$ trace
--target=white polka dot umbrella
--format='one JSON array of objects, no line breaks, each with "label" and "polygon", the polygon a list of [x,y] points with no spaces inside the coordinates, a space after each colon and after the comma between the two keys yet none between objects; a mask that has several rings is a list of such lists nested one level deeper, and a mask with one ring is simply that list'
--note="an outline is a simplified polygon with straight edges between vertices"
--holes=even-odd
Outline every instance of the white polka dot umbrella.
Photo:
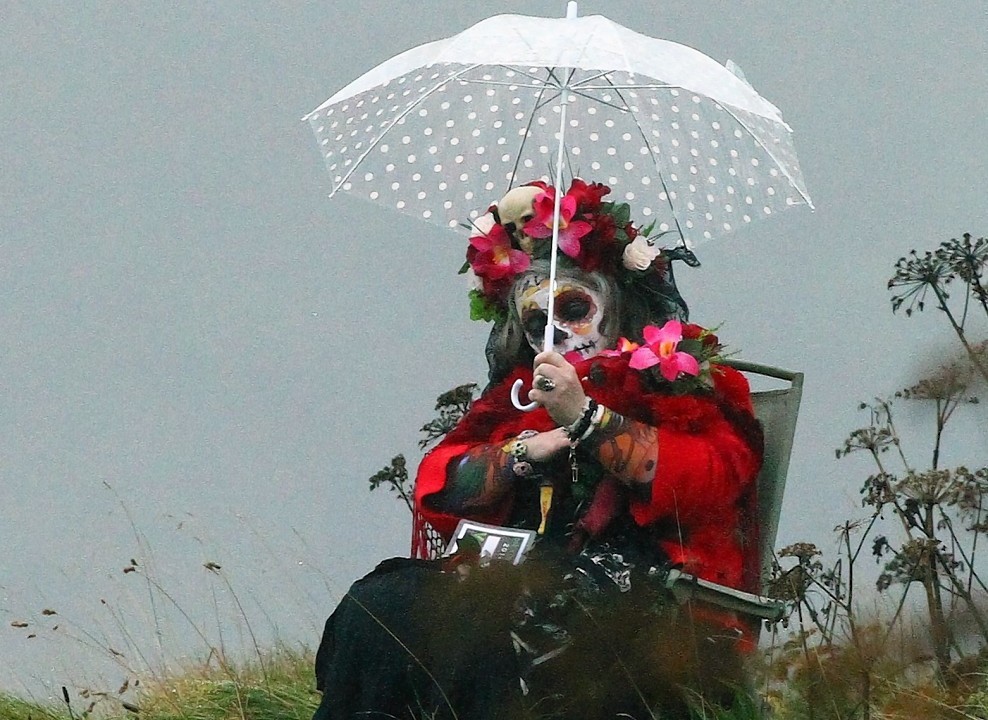
[{"label": "white polka dot umbrella", "polygon": [[[600,16],[577,17],[576,2],[570,2],[564,20],[510,15],[493,16],[452,37],[413,48],[385,62],[346,86],[306,117],[315,132],[334,184],[331,195],[344,191],[389,205],[403,212],[456,229],[482,214],[511,187],[555,174],[554,186],[561,189],[563,172],[611,186],[613,199],[629,201],[658,231],[676,231],[686,246],[795,204],[810,204],[788,127],[776,107],[756,93],[736,69],[724,66],[690,47],[641,35]],[[560,192],[556,192],[549,282],[555,283]],[[553,325],[546,323],[543,348],[553,348]],[[521,404],[517,382],[512,396],[517,407],[530,410],[536,403]],[[546,317],[552,318],[554,298],[550,292]]]},{"label": "white polka dot umbrella", "polygon": [[614,201],[628,201],[639,215],[634,221],[677,232],[688,246],[796,204],[810,204],[788,127],[777,108],[758,94],[728,62],[728,68],[690,47],[644,36],[600,16],[577,17],[573,2],[565,18],[553,19],[513,15],[493,16],[450,38],[419,46],[388,60],[343,88],[306,117],[314,130],[332,178],[332,195],[344,191],[454,229],[482,213],[511,187],[541,178],[554,184],[550,174],[576,176],[610,185]]}]

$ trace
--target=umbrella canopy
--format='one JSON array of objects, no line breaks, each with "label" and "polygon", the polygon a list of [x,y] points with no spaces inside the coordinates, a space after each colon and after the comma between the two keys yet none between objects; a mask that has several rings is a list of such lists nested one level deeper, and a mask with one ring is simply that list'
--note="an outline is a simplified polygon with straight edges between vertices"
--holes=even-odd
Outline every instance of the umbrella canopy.
[{"label": "umbrella canopy", "polygon": [[408,50],[361,76],[305,117],[314,129],[332,179],[332,194],[343,191],[393,207],[403,212],[453,229],[484,212],[489,204],[517,184],[565,172],[610,185],[616,199],[633,202],[645,221],[661,231],[675,230],[688,245],[797,204],[810,204],[788,127],[777,108],[758,94],[739,73],[686,46],[641,35],[600,16],[554,19],[502,14],[483,21],[454,36]]}]

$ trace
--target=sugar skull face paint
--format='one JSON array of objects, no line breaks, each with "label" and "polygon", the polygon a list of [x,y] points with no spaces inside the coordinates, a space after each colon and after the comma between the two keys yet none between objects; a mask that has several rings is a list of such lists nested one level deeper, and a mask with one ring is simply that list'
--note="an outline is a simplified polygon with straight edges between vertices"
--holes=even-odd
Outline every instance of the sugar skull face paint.
[{"label": "sugar skull face paint", "polygon": [[[578,353],[582,360],[591,357],[606,348],[607,340],[602,334],[600,326],[604,311],[601,295],[594,289],[576,280],[557,280],[552,323],[554,330],[554,350],[564,355],[571,352]],[[541,274],[533,274],[525,277],[519,282],[514,291],[515,304],[528,342],[537,353],[543,349],[544,329],[546,325],[549,294],[549,279]]]}]

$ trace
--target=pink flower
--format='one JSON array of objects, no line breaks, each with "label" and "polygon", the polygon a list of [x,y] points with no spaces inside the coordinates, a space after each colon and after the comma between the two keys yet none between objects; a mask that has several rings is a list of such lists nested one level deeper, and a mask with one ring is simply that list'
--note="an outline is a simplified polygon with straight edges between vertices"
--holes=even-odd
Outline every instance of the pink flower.
[{"label": "pink flower", "polygon": [[502,225],[496,223],[487,232],[470,237],[467,258],[475,274],[493,280],[497,280],[514,275],[527,269],[530,263],[530,257],[525,252],[511,248],[511,239]]},{"label": "pink flower", "polygon": [[661,328],[651,325],[645,327],[643,331],[646,345],[635,350],[632,354],[629,367],[639,370],[658,365],[662,376],[670,382],[675,381],[681,373],[697,376],[700,370],[698,360],[690,354],[676,350],[678,344],[683,338],[683,326],[679,321],[670,320]]},{"label": "pink flower", "polygon": [[[577,208],[577,198],[568,192],[560,201],[559,229],[558,242],[559,248],[570,257],[577,257],[580,252],[580,239],[592,231],[592,224],[583,220],[572,220]],[[546,238],[552,235],[555,195],[556,189],[550,186],[543,192],[536,196],[533,202],[534,217],[525,224],[523,233],[534,238]]]}]

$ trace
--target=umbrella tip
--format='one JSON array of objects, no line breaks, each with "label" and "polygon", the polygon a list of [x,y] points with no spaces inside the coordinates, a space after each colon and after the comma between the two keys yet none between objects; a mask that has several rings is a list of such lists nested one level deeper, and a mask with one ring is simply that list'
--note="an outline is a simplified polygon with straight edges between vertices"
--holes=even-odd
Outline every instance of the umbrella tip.
[{"label": "umbrella tip", "polygon": [[578,3],[574,0],[570,0],[567,4],[566,15],[566,19],[575,19],[578,14]]}]

